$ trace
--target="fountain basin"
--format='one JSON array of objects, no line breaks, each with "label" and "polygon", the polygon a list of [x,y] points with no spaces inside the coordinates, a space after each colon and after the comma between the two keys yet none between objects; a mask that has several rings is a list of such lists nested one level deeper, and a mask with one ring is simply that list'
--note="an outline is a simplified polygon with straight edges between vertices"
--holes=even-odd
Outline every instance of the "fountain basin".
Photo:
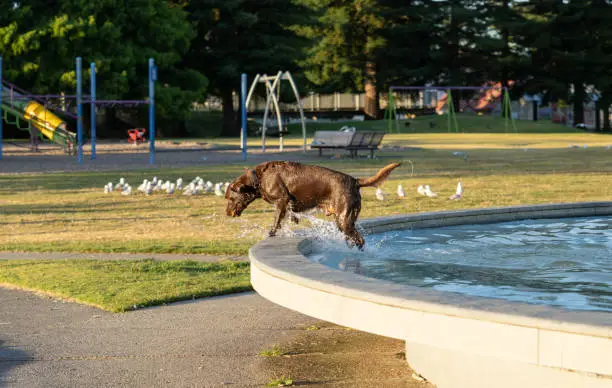
[{"label": "fountain basin", "polygon": [[[569,310],[563,308],[466,295],[398,284],[331,269],[306,258],[312,248],[312,241],[305,237],[265,239],[250,249],[252,285],[259,294],[280,305],[314,317],[360,330],[406,341],[406,359],[416,371],[439,387],[537,387],[612,387],[612,312]],[[458,225],[492,223],[530,219],[602,216],[612,215],[612,202],[541,205],[440,212],[378,218],[361,222],[360,226],[370,233],[410,228],[414,229]]]}]

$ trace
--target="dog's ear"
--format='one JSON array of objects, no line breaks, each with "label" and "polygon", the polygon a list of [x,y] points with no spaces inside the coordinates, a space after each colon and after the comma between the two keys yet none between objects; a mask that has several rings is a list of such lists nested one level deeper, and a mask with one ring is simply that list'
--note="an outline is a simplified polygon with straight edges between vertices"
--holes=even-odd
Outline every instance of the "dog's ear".
[{"label": "dog's ear", "polygon": [[246,170],[245,174],[247,177],[249,181],[249,186],[253,186],[251,187],[256,188],[259,186],[259,180],[256,173],[254,169],[250,169],[252,170]]}]

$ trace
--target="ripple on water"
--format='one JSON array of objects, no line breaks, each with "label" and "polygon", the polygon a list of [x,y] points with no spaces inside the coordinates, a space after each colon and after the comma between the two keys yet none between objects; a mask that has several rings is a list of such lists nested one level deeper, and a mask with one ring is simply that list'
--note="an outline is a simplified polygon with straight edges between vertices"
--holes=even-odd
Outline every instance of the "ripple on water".
[{"label": "ripple on water", "polygon": [[397,231],[366,236],[366,248],[363,253],[347,247],[343,236],[332,222],[322,220],[312,221],[313,228],[307,235],[316,239],[310,258],[331,267],[414,286],[433,288],[437,290],[526,302],[559,306],[567,309],[612,311],[612,217],[594,217],[547,220],[530,220],[505,223]]}]

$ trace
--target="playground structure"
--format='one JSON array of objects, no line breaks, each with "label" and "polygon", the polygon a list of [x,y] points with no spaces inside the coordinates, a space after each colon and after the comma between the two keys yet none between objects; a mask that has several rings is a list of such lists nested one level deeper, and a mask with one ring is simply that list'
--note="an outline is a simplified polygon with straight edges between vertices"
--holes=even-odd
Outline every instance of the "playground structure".
[{"label": "playground structure", "polygon": [[[248,94],[242,104],[243,115],[245,115],[254,93],[257,84],[261,83],[265,85],[266,89],[266,101],[262,125],[262,152],[265,152],[266,148],[265,143],[266,139],[267,123],[269,109],[271,104],[276,114],[279,137],[279,150],[283,151],[284,146],[283,141],[283,123],[282,114],[279,105],[281,80],[287,80],[290,84],[297,103],[299,111],[303,137],[303,151],[306,152],[306,127],[304,114],[300,96],[296,85],[289,71],[279,71],[276,75],[272,76],[257,74],[251,84]],[[246,137],[246,124],[242,124],[241,137]],[[245,147],[245,142],[243,138],[241,142],[241,147]],[[247,81],[243,78],[243,84]]]},{"label": "playground structure", "polygon": [[[89,104],[91,111],[90,136],[91,148],[91,160],[96,159],[96,106],[134,106],[144,104],[149,105],[149,164],[155,164],[155,82],[157,78],[157,69],[152,58],[148,60],[149,97],[145,100],[100,100],[96,98],[96,67],[94,61],[90,65],[90,95],[82,95],[82,57],[76,57],[76,95],[42,95],[32,94],[2,79],[2,56],[0,59],[0,161],[2,157],[3,131],[3,121],[16,126],[20,129],[29,131],[31,136],[37,132],[51,141],[64,147],[69,154],[76,154],[78,163],[83,163],[83,104]],[[63,106],[67,100],[76,102],[76,115],[49,102],[60,98]],[[76,127],[76,133],[68,129],[68,123],[61,117],[66,117],[75,121]]]},{"label": "playground structure", "polygon": [[[460,132],[459,124],[456,113],[470,111],[480,115],[495,110],[501,103],[501,113],[505,120],[506,133],[510,124],[516,132],[516,127],[512,113],[510,97],[507,88],[498,83],[490,83],[480,87],[465,86],[391,86],[388,95],[388,105],[385,111],[385,117],[388,121],[388,132],[399,131],[399,118],[398,111],[401,107],[397,100],[396,93],[401,92],[418,93],[419,99],[416,110],[423,112],[427,109],[430,114],[447,115],[447,124],[448,132]],[[459,108],[455,107],[453,93],[459,93]],[[463,99],[461,95],[463,91],[475,94],[467,99]],[[514,83],[511,80],[510,85]]]}]

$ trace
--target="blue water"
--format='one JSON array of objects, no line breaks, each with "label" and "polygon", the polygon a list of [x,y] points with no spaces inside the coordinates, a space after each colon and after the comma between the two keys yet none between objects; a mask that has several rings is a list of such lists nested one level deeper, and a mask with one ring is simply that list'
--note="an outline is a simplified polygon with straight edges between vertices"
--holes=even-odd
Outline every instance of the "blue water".
[{"label": "blue water", "polygon": [[316,241],[310,258],[330,267],[403,284],[465,294],[556,306],[574,310],[596,310],[612,312],[612,216],[600,217],[534,220],[514,222],[396,231],[366,236],[366,251],[359,252],[338,242]]}]

